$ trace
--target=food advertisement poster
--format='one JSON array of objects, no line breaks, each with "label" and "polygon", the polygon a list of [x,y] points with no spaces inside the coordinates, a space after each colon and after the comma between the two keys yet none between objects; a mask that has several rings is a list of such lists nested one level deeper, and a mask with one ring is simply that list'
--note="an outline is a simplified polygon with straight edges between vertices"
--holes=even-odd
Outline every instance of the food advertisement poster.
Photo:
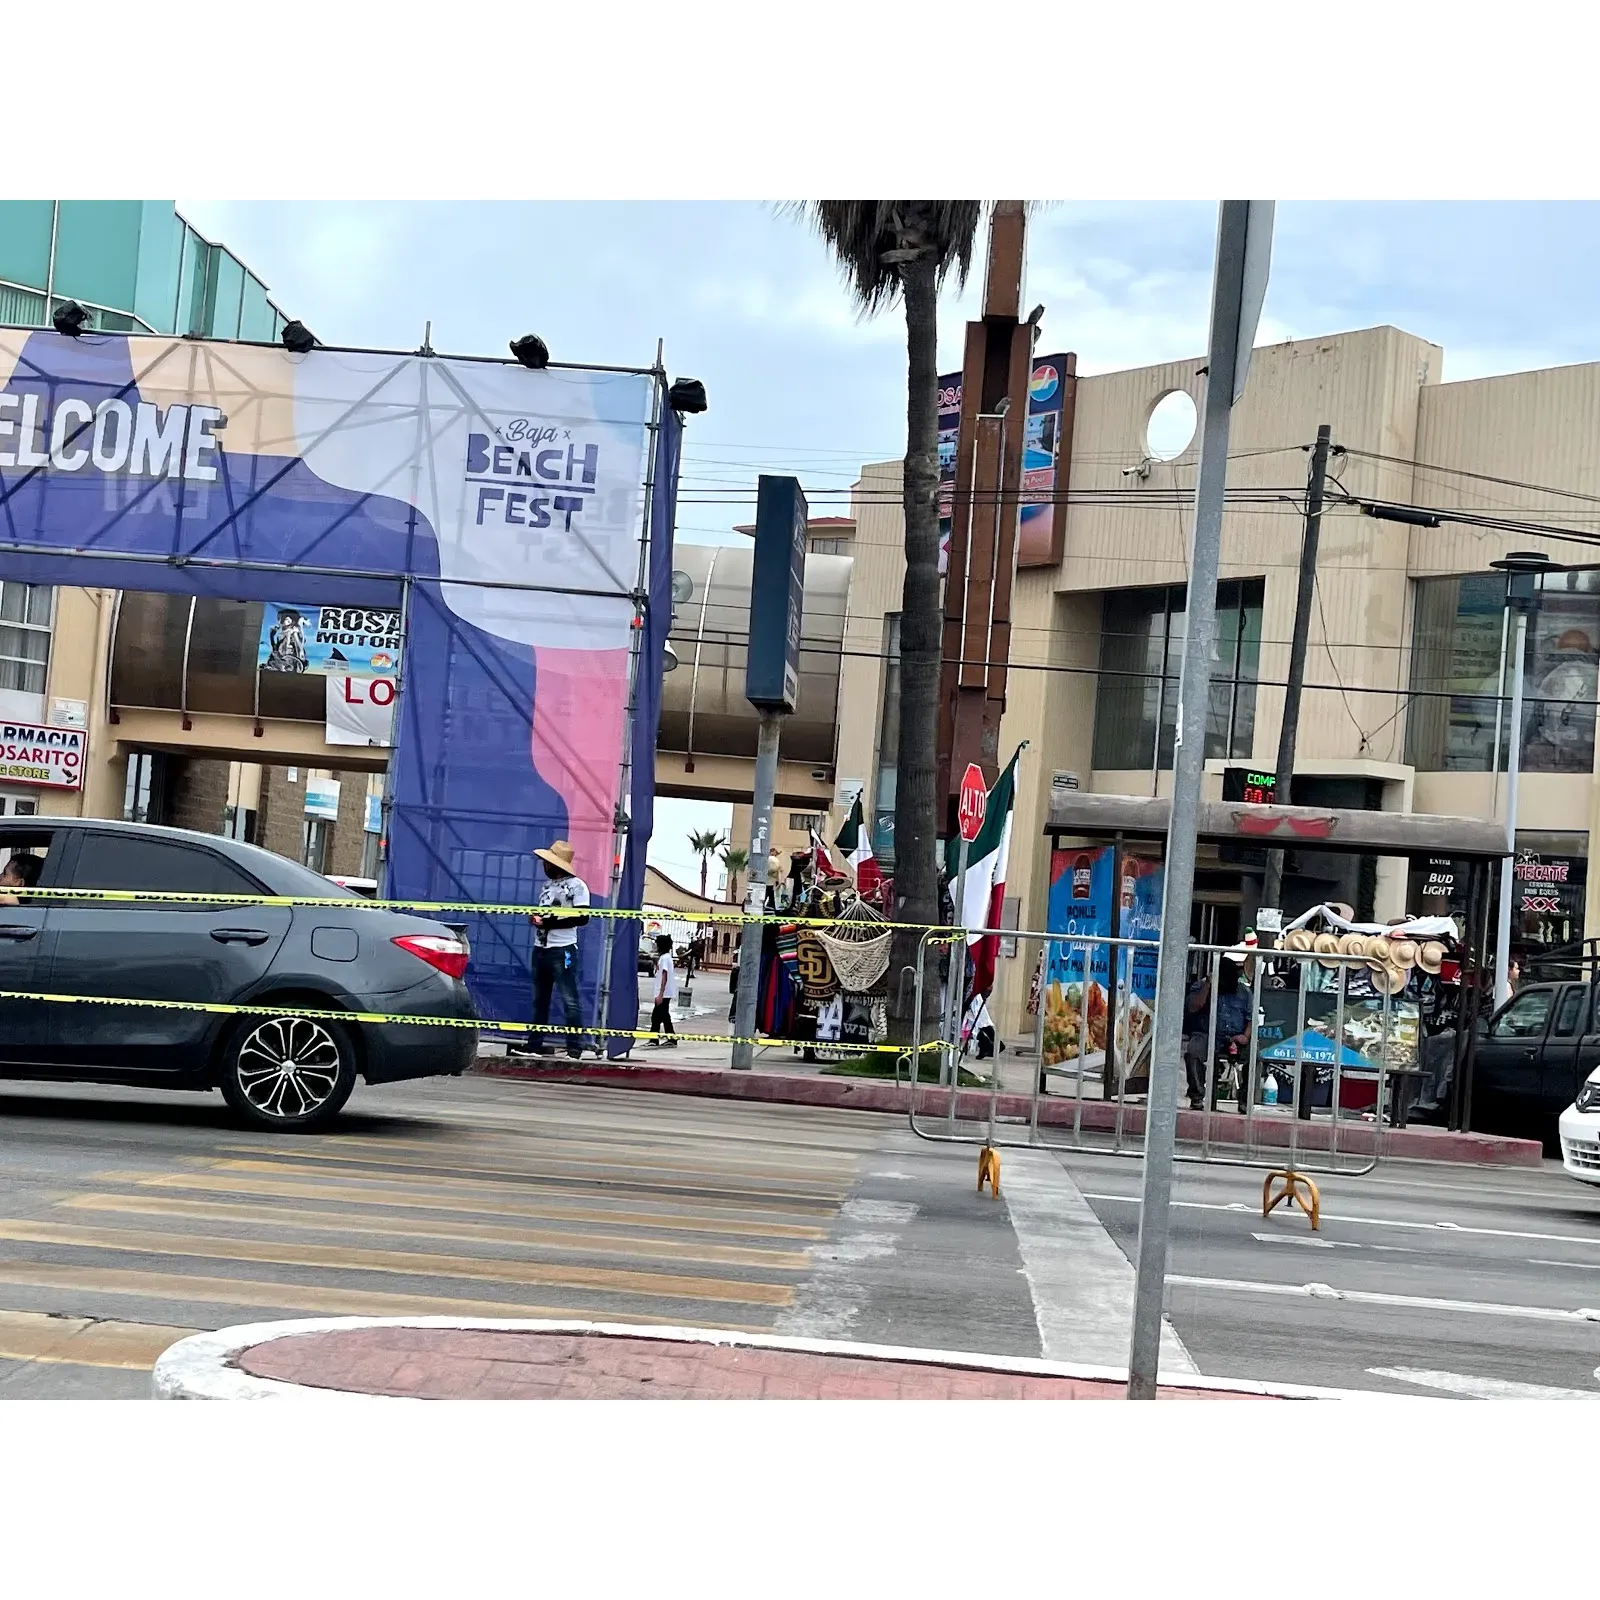
[{"label": "food advertisement poster", "polygon": [[[1110,1014],[1110,946],[1115,851],[1108,848],[1056,850],[1052,853],[1048,932],[1067,936],[1049,945],[1045,971],[1043,1064],[1049,1066],[1082,1059],[1086,1070],[1103,1071]],[[1147,1075],[1156,982],[1155,950],[1120,951],[1115,1042],[1123,1078]],[[1125,857],[1121,885],[1120,937],[1153,940],[1159,937],[1163,875],[1160,862]]]}]

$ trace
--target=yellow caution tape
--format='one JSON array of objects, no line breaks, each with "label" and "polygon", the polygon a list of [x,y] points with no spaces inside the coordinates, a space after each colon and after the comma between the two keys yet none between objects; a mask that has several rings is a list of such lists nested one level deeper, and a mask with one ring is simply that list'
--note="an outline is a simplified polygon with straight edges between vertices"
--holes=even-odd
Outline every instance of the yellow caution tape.
[{"label": "yellow caution tape", "polygon": [[870,928],[875,931],[914,930],[946,935],[944,939],[930,942],[953,942],[965,931],[953,925],[875,921],[871,923],[837,917],[799,917],[778,913],[755,914],[744,912],[680,913],[669,910],[597,907],[563,908],[536,905],[413,900],[373,900],[362,897],[324,897],[214,894],[152,890],[66,889],[11,890],[20,903],[45,908],[58,901],[288,907],[299,906],[347,909],[378,909],[501,915],[538,915],[553,922],[575,919],[645,920],[666,917],[696,924],[772,924],[785,926]]},{"label": "yellow caution tape", "polygon": [[[652,1030],[544,1024],[305,1007],[296,1005],[271,1006],[213,1002],[0,990],[0,1000],[135,1007],[225,1015],[296,1016],[366,1024],[402,1024],[429,1027],[460,1028],[527,1035],[542,1034],[570,1037],[647,1039],[656,1036]],[[747,1043],[759,1047],[799,1044],[805,1047],[856,1052],[910,1054],[913,1047],[887,1043],[858,1045],[835,1041],[817,1041],[677,1032],[670,1036],[685,1042],[725,1044]],[[916,1047],[919,1052],[939,1049],[942,1041],[933,1040]]]}]

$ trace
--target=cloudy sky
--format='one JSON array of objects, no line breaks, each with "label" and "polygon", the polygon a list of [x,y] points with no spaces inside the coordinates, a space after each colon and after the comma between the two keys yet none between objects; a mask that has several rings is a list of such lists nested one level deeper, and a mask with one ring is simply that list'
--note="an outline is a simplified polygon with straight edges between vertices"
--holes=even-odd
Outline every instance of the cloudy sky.
[{"label": "cloudy sky", "polygon": [[[704,491],[679,514],[680,538],[712,543],[747,515],[758,470],[796,472],[818,514],[847,489],[860,463],[903,452],[903,326],[897,313],[859,320],[821,243],[798,218],[767,205],[702,203],[296,203],[179,201],[200,231],[232,247],[268,284],[278,304],[329,343],[414,348],[431,320],[434,347],[445,353],[498,354],[520,332],[539,332],[557,359],[647,365],[663,339],[668,372],[705,381],[711,409],[691,424],[684,484]],[[1444,346],[1446,380],[1600,358],[1600,299],[1593,291],[1600,205],[1589,203],[1281,203],[1260,343],[1391,323]],[[1040,350],[1075,349],[1083,373],[1095,373],[1202,353],[1216,212],[1208,202],[1055,204],[1038,214],[1030,233],[1027,297],[1046,306]],[[718,826],[727,808],[664,804],[654,856],[686,882],[695,872],[682,838],[690,826]],[[976,309],[975,287],[947,294],[941,314],[941,367],[958,365],[962,324]]]}]

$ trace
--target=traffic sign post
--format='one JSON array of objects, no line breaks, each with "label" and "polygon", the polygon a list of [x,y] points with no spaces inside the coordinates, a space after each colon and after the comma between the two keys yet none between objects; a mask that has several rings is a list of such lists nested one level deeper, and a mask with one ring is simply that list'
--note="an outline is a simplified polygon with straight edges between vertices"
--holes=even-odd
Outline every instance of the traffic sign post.
[{"label": "traffic sign post", "polygon": [[[955,880],[952,897],[955,924],[965,928],[965,886],[970,846],[981,830],[986,810],[987,788],[981,769],[975,764],[969,764],[960,784],[958,814],[959,839]],[[951,1046],[948,1058],[948,1082],[950,1089],[947,1121],[953,1125],[959,1075],[960,1031],[963,1010],[966,950],[965,935],[951,947],[946,986],[946,1036]]]}]

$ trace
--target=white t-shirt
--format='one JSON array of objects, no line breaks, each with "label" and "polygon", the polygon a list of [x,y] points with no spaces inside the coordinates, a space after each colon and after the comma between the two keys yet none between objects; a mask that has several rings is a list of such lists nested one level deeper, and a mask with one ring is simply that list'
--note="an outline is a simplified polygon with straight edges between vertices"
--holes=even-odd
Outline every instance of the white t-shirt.
[{"label": "white t-shirt", "polygon": [[669,1001],[677,997],[678,987],[674,962],[671,953],[658,955],[656,968],[657,978],[657,994],[660,999]]},{"label": "white t-shirt", "polygon": [[[582,879],[574,875],[558,880],[547,881],[541,889],[538,902],[541,907],[590,907],[589,889]],[[542,932],[540,943],[548,948],[565,948],[575,946],[578,941],[578,928],[569,920],[547,922]]]}]

